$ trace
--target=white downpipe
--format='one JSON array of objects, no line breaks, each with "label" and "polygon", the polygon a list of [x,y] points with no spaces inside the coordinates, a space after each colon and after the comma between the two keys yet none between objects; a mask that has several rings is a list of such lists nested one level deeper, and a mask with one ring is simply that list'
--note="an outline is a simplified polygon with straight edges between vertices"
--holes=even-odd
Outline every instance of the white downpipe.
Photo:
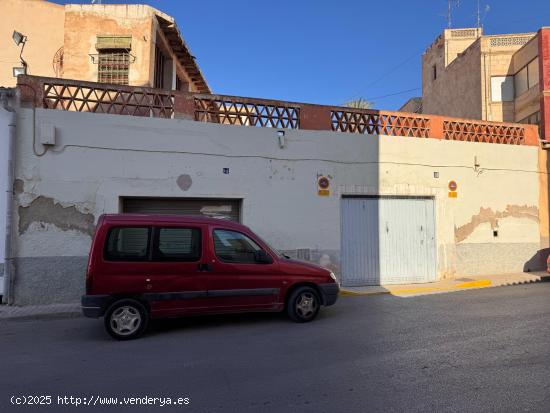
[{"label": "white downpipe", "polygon": [[10,114],[8,127],[9,129],[6,147],[8,157],[6,176],[6,214],[5,237],[5,253],[3,297],[2,301],[7,304],[11,304],[11,289],[14,267],[12,249],[12,226],[13,204],[14,165],[15,136],[16,132],[16,114],[15,109],[9,106],[9,99],[15,96],[14,89],[8,89],[0,88],[0,99],[3,109]]}]

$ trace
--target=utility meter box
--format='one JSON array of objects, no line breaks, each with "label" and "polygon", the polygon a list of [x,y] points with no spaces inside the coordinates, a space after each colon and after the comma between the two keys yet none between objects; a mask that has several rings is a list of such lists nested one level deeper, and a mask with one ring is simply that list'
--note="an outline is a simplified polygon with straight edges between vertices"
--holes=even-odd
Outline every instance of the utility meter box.
[{"label": "utility meter box", "polygon": [[48,146],[52,146],[56,145],[56,141],[55,126],[51,124],[45,123],[41,125],[40,132],[40,143],[43,145]]}]

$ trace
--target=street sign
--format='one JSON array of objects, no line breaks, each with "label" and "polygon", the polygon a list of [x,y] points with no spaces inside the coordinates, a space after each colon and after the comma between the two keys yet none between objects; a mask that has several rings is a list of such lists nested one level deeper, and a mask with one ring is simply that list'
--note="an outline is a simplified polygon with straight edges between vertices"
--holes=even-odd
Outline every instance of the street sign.
[{"label": "street sign", "polygon": [[452,180],[451,180],[448,185],[448,187],[449,191],[453,191],[453,192],[457,190],[457,185],[456,181]]}]

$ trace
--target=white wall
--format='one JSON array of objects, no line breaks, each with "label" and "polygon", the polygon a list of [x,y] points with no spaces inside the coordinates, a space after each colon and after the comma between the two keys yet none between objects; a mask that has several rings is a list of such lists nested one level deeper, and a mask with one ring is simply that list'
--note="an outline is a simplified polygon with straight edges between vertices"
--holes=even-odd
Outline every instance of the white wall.
[{"label": "white wall", "polygon": [[[119,212],[119,199],[124,196],[176,197],[222,197],[243,199],[242,221],[276,247],[285,250],[310,249],[316,261],[321,253],[327,253],[338,264],[340,245],[340,198],[346,194],[430,195],[435,197],[439,277],[499,271],[519,270],[540,248],[538,148],[533,147],[312,131],[286,131],[284,148],[279,147],[276,129],[211,124],[189,121],[78,113],[39,109],[36,113],[37,136],[44,122],[55,125],[58,143],[40,159],[32,153],[32,109],[21,109],[18,116],[17,177],[17,249],[20,261],[18,277],[43,277],[45,262],[54,280],[55,265],[67,269],[69,260],[79,272],[74,276],[84,279],[79,266],[84,266],[90,243],[88,224],[102,213]],[[331,176],[331,196],[322,198],[317,192],[318,175]],[[458,199],[448,198],[447,184],[452,179],[458,182]],[[181,175],[190,175],[193,185],[184,192],[176,182]],[[27,221],[22,229],[18,213],[24,210]],[[500,233],[498,238],[493,237],[492,225],[496,222]],[[230,174],[223,174],[223,168],[230,168]]]},{"label": "white wall", "polygon": [[[339,248],[339,219],[338,215],[339,201],[335,195],[327,198],[317,196],[317,175],[322,174],[349,180],[357,184],[376,186],[376,162],[378,141],[377,137],[323,132],[286,131],[286,148],[279,149],[276,129],[225,126],[181,120],[169,120],[37,110],[38,135],[42,121],[46,121],[55,125],[59,145],[38,160],[26,144],[19,146],[19,164],[17,176],[25,179],[25,193],[19,196],[21,205],[28,205],[38,194],[51,197],[65,206],[76,205],[79,210],[96,216],[105,212],[119,212],[119,196],[192,197],[216,197],[243,198],[243,221],[278,246],[286,248]],[[21,256],[59,254],[56,242],[42,237],[38,245],[30,241],[38,235],[23,234],[19,248]],[[31,110],[24,110],[21,115],[21,137],[30,135]],[[194,182],[188,191],[182,191],[175,182],[181,174],[189,174]],[[87,254],[87,244],[72,243],[64,254]],[[290,233],[277,229],[275,223],[283,223],[283,228],[301,228]],[[223,174],[223,168],[230,168],[230,175]],[[308,210],[316,213],[303,214]]]}]

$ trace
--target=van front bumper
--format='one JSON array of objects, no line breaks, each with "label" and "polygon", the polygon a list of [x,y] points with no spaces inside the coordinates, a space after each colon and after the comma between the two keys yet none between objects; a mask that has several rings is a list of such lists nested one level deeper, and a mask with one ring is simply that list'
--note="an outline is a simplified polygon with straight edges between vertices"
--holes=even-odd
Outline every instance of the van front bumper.
[{"label": "van front bumper", "polygon": [[81,299],[81,305],[82,311],[84,316],[92,318],[96,318],[100,317],[104,315],[106,309],[106,305],[109,299],[109,295],[84,295]]},{"label": "van front bumper", "polygon": [[328,306],[333,305],[337,300],[340,289],[339,284],[335,282],[335,283],[318,284],[323,296],[323,305]]}]

